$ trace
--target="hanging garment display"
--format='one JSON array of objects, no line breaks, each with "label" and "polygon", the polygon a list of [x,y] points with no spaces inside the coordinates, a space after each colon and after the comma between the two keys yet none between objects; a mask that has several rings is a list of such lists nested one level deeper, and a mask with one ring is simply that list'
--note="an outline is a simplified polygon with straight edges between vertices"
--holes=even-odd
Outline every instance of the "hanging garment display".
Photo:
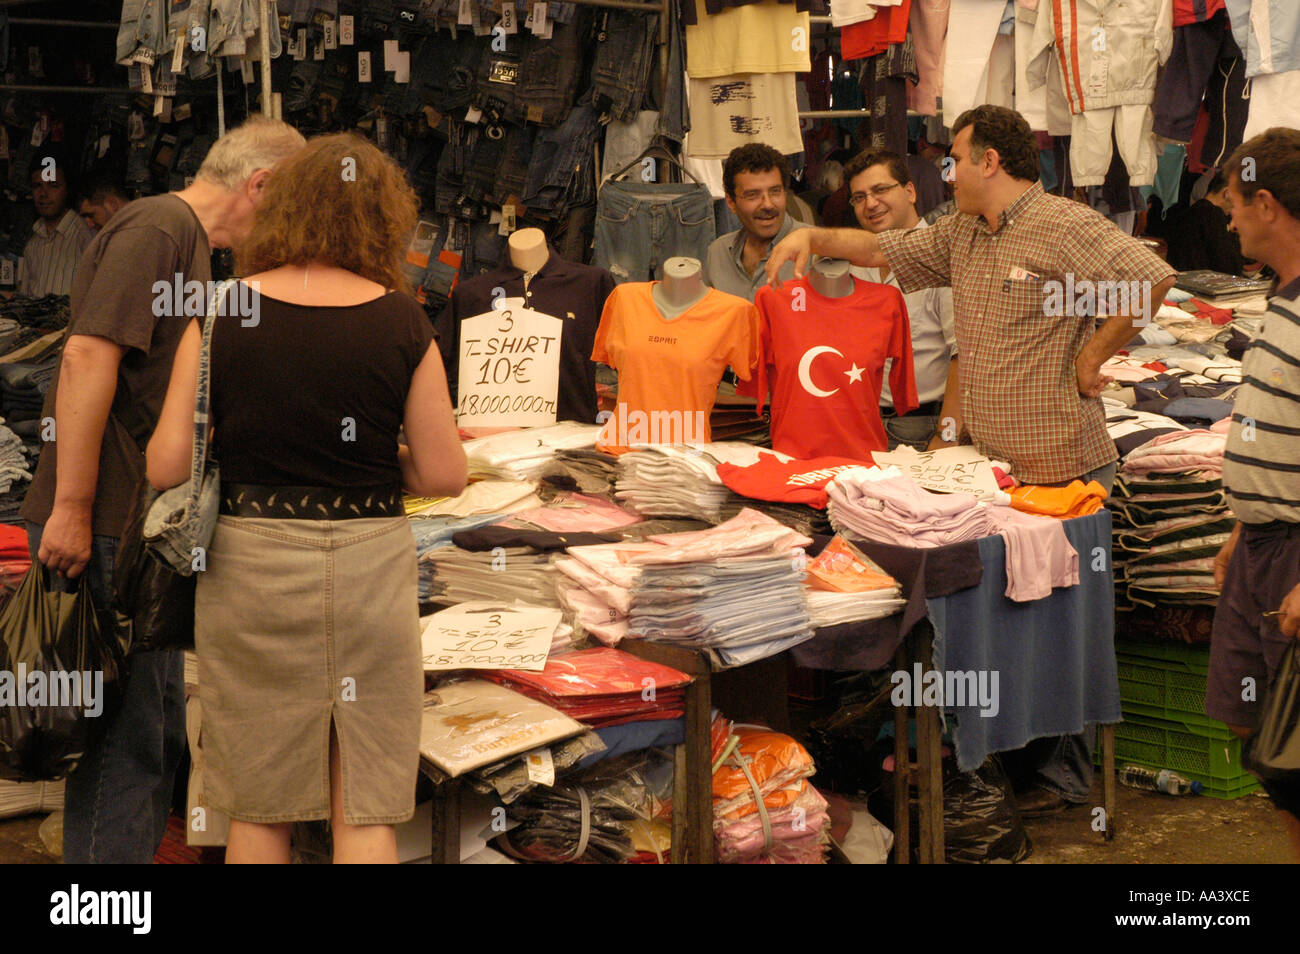
[{"label": "hanging garment display", "polygon": [[799,123],[795,73],[741,73],[705,78],[690,77],[688,87],[692,125],[688,145],[688,155],[695,159],[726,158],[733,149],[755,141],[771,146],[783,154],[801,153],[803,146]]},{"label": "hanging garment display", "polygon": [[1158,67],[1168,59],[1172,46],[1172,8],[1168,0],[1136,0],[1122,4],[1099,0],[1077,0],[1068,4],[1055,0],[1037,13],[1026,76],[1032,90],[1045,85],[1053,45],[1073,117],[1070,154],[1073,185],[1102,185],[1112,157],[1112,131],[1133,186],[1152,185],[1157,167],[1152,108]]},{"label": "hanging garment display", "polygon": [[832,455],[868,461],[872,451],[885,450],[889,445],[879,411],[881,382],[886,359],[893,358],[890,381],[896,412],[902,415],[918,407],[913,368],[911,337],[904,298],[897,288],[853,279],[853,293],[838,299],[821,295],[806,277],[783,285],[782,289],[763,287],[755,297],[760,316],[760,367],[751,387],[761,406],[766,390],[771,389],[773,449],[803,460]]}]

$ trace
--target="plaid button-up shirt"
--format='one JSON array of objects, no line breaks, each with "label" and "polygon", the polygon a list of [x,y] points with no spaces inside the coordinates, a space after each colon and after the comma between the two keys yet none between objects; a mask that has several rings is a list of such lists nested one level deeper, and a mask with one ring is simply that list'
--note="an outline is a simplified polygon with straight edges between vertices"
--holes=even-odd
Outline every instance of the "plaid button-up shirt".
[{"label": "plaid button-up shirt", "polygon": [[[1078,394],[1074,360],[1095,329],[1094,315],[1106,314],[1105,303],[1118,300],[1119,310],[1137,316],[1157,285],[1176,272],[1169,265],[1095,211],[1079,203],[1045,193],[1036,182],[1000,214],[997,231],[990,231],[983,217],[959,213],[946,216],[927,229],[880,233],[879,244],[904,293],[928,287],[952,285],[963,421],[975,445],[986,456],[1011,462],[1016,478],[1028,483],[1055,483],[1080,477],[1116,460],[1116,449],[1106,430],[1102,402]],[[1152,314],[1161,302],[1151,301]]]}]

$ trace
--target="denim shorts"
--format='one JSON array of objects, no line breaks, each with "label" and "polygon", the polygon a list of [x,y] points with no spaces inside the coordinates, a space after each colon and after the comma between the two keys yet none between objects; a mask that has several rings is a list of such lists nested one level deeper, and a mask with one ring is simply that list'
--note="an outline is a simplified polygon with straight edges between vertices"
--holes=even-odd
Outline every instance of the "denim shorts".
[{"label": "denim shorts", "polygon": [[595,254],[593,263],[610,271],[616,283],[653,280],[662,277],[662,266],[669,257],[682,256],[703,261],[715,236],[712,197],[705,186],[693,183],[657,183],[609,181],[599,191],[595,229]]}]

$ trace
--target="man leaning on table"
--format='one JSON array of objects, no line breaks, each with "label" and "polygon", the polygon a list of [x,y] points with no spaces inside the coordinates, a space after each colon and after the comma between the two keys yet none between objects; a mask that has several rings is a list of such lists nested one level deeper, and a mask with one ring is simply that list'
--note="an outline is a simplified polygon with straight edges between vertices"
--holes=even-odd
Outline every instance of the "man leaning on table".
[{"label": "man leaning on table", "polygon": [[[1242,144],[1225,163],[1231,229],[1240,236],[1242,256],[1271,265],[1280,280],[1257,335],[1242,356],[1243,383],[1237,394],[1224,455],[1223,486],[1230,508],[1240,521],[1215,561],[1215,579],[1221,590],[1214,619],[1205,713],[1226,723],[1239,736],[1246,739],[1258,726],[1262,704],[1290,641],[1300,636],[1300,248],[1300,129],[1272,128]],[[1300,779],[1262,782],[1282,815],[1295,852],[1300,858]]]},{"label": "man leaning on table", "polygon": [[[765,270],[774,283],[782,266],[793,258],[797,276],[805,273],[812,255],[846,259],[857,265],[891,268],[904,294],[929,287],[952,286],[958,361],[952,361],[936,434],[930,449],[969,439],[983,455],[1011,463],[1014,476],[1025,483],[1060,487],[1074,480],[1097,480],[1109,493],[1116,471],[1116,449],[1106,430],[1100,392],[1110,379],[1101,373],[1102,364],[1128,342],[1173,285],[1176,272],[1144,246],[1085,205],[1045,193],[1039,183],[1038,150],[1027,121],[1012,109],[986,105],[965,112],[954,122],[950,172],[958,211],[921,230],[872,232],[846,229],[804,229],[789,234],[771,251]],[[1024,750],[1034,769],[1035,787],[1017,799],[1023,815],[1049,814],[1088,800],[1092,779],[1090,733],[1034,740]],[[1064,290],[1083,288],[1085,282],[1120,282],[1143,293],[1097,328],[1095,318],[1065,304]],[[1088,311],[1087,300],[1070,303]]]}]

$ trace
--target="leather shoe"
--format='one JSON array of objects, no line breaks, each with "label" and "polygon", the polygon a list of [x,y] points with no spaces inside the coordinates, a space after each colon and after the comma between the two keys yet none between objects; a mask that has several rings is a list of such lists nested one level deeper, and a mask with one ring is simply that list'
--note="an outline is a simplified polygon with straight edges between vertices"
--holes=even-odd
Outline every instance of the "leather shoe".
[{"label": "leather shoe", "polygon": [[1016,797],[1016,806],[1019,813],[1022,817],[1039,817],[1057,814],[1064,811],[1068,804],[1062,796],[1045,788],[1038,787]]}]

